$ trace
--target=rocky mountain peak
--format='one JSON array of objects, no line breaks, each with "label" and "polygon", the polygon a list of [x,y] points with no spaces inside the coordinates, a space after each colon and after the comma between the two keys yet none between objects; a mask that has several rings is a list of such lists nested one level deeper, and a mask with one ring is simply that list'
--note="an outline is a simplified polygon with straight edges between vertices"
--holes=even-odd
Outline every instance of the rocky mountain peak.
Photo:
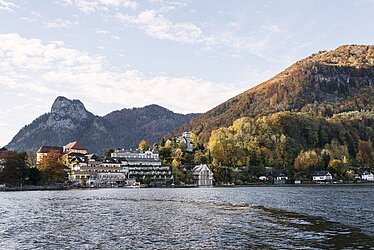
[{"label": "rocky mountain peak", "polygon": [[89,114],[84,105],[81,101],[77,100],[71,100],[61,96],[60,96],[58,97],[57,97],[53,104],[51,109],[51,113],[60,117],[64,117],[69,116],[73,118],[80,119],[86,119]]},{"label": "rocky mountain peak", "polygon": [[58,96],[54,102],[51,109],[51,114],[47,122],[47,125],[55,129],[60,128],[72,128],[78,123],[76,122],[81,122],[88,119],[94,117],[91,113],[87,111],[84,105],[81,101],[77,100],[71,100],[61,96]]}]

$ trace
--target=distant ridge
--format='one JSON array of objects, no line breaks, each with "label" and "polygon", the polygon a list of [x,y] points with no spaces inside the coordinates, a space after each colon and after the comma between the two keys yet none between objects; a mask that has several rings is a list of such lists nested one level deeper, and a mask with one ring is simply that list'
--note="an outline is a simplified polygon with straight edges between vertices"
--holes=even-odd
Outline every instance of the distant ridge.
[{"label": "distant ridge", "polygon": [[149,105],[142,108],[125,109],[114,111],[102,117],[97,116],[86,110],[84,104],[78,100],[71,100],[61,96],[56,98],[51,108],[50,112],[40,116],[30,124],[21,129],[7,146],[10,149],[21,151],[33,151],[38,149],[42,145],[58,146],[63,145],[71,141],[78,141],[83,145],[91,152],[101,153],[108,148],[123,147],[129,148],[137,146],[141,139],[146,139],[150,143],[159,142],[162,136],[172,131],[179,126],[196,116],[196,114],[187,114],[189,115],[178,114],[157,105]]}]

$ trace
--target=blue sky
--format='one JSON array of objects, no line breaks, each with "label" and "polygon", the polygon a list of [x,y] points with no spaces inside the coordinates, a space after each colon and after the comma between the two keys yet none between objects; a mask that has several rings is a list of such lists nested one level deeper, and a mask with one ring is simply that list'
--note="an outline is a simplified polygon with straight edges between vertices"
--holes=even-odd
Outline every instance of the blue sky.
[{"label": "blue sky", "polygon": [[139,107],[155,103],[179,113],[203,112],[275,75],[296,61],[318,51],[333,49],[343,44],[373,44],[374,38],[373,20],[374,0],[277,0],[194,0],[56,0],[52,1],[34,0],[0,0],[0,146],[7,144],[19,129],[43,113],[48,112],[53,101],[59,95],[81,100],[92,113],[102,115],[117,109]]}]

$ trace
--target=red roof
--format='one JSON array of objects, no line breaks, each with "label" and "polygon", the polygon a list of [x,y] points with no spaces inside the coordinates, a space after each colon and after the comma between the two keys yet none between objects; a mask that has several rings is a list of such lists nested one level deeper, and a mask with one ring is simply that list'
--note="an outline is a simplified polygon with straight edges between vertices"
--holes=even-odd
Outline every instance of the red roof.
[{"label": "red roof", "polygon": [[65,149],[71,150],[69,149],[84,150],[88,150],[82,146],[82,145],[75,141],[76,142],[71,142],[66,145],[65,144]]}]

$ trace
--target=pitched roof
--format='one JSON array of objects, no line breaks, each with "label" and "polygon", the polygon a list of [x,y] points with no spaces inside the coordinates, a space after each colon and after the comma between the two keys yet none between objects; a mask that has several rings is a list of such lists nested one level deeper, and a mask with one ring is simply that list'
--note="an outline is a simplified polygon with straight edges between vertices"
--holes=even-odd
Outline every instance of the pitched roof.
[{"label": "pitched roof", "polygon": [[198,165],[193,168],[193,170],[192,170],[194,175],[199,173],[204,170],[207,170],[211,172],[211,170],[206,166],[208,165],[202,164],[200,165]]},{"label": "pitched roof", "polygon": [[45,145],[41,146],[37,152],[38,153],[48,153],[52,151],[56,151],[62,153],[63,149],[62,147],[48,146],[43,146]]},{"label": "pitched roof", "polygon": [[321,176],[332,175],[327,171],[317,171],[313,173],[313,176]]},{"label": "pitched roof", "polygon": [[66,145],[65,144],[65,149],[69,149],[84,150],[88,150],[85,148],[80,144],[76,141],[72,142],[71,142]]}]

